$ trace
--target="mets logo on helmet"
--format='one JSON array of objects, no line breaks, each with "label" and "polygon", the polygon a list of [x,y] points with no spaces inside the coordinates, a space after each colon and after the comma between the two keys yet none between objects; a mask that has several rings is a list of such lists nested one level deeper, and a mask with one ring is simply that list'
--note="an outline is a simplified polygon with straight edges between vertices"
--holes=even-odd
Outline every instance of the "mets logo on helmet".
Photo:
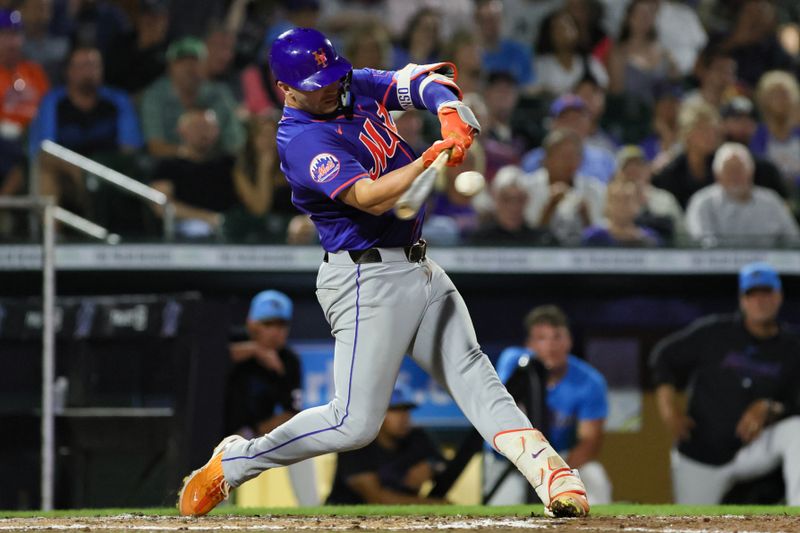
[{"label": "mets logo on helmet", "polygon": [[320,153],[312,159],[309,169],[312,180],[318,183],[324,183],[332,179],[337,176],[340,170],[340,162],[335,156],[329,153]]},{"label": "mets logo on helmet", "polygon": [[313,51],[312,53],[318,66],[323,67],[323,68],[327,66],[327,58],[325,53],[322,48],[319,48],[318,51]]}]

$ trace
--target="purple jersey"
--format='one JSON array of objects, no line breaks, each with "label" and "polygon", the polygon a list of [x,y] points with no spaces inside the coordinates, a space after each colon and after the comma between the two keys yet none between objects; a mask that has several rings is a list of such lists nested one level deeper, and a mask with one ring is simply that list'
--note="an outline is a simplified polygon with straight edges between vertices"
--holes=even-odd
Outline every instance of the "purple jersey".
[{"label": "purple jersey", "polygon": [[442,102],[456,99],[457,87],[447,79],[434,75],[436,83],[424,83],[427,74],[442,64],[420,66],[412,65],[398,72],[358,69],[353,71],[351,90],[353,102],[353,114],[351,119],[342,114],[320,117],[298,109],[286,107],[278,128],[277,141],[282,170],[291,186],[293,202],[298,209],[310,215],[318,230],[321,244],[326,251],[359,250],[374,247],[397,247],[411,245],[419,239],[424,215],[423,209],[414,220],[399,220],[392,211],[376,216],[350,206],[338,199],[338,195],[360,179],[376,179],[413,161],[416,157],[412,149],[399,135],[388,111],[412,107],[435,109]]}]

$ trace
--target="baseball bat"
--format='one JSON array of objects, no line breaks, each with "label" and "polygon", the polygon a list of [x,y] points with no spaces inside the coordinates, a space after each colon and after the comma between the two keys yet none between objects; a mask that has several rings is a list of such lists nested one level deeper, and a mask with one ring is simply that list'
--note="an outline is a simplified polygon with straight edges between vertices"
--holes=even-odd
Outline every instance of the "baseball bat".
[{"label": "baseball bat", "polygon": [[441,152],[430,166],[417,176],[409,188],[396,202],[394,208],[397,217],[404,220],[408,220],[416,216],[421,207],[433,191],[438,175],[443,172],[450,155],[450,150],[446,150]]}]

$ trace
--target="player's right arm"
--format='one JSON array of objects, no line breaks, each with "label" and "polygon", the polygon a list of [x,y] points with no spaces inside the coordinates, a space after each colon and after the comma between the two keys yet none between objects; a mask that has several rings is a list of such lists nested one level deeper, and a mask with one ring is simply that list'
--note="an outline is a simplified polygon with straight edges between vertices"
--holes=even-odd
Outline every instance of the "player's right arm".
[{"label": "player's right arm", "polygon": [[466,149],[453,138],[435,142],[422,156],[406,166],[381,176],[380,180],[360,180],[342,194],[342,200],[351,206],[374,215],[380,215],[392,209],[400,198],[424,169],[431,165],[442,151],[451,150],[451,158],[458,158],[463,159]]},{"label": "player's right arm", "polygon": [[416,178],[425,168],[421,157],[409,164],[384,175],[379,180],[363,179],[357,181],[340,195],[340,199],[345,203],[360,210],[377,216],[389,211],[400,197],[410,186]]},{"label": "player's right arm", "polygon": [[370,179],[367,171],[352,154],[347,151],[343,145],[333,142],[330,138],[308,139],[304,138],[293,141],[284,153],[284,162],[286,173],[294,180],[299,181],[306,187],[324,194],[332,199],[339,200],[359,210],[378,216],[392,209],[395,203],[422,171],[433,162],[442,151],[456,148],[456,142],[451,139],[436,142],[419,158],[400,168],[385,174],[376,180]]},{"label": "player's right arm", "polygon": [[471,109],[461,102],[462,92],[456,84],[457,72],[454,64],[445,62],[425,65],[410,64],[395,72],[370,69],[359,69],[354,71],[352,83],[357,92],[374,98],[389,110],[425,109],[439,116],[442,139],[453,138],[459,146],[459,150],[451,154],[446,166],[457,166],[462,163],[467,149],[471,146],[474,136],[480,132],[481,127]]}]

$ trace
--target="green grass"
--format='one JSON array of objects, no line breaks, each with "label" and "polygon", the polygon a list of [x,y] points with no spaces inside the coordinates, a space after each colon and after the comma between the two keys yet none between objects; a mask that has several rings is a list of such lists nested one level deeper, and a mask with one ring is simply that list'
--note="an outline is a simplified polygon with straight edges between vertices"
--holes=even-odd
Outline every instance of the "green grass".
[{"label": "green grass", "polygon": [[[274,515],[295,516],[342,516],[347,517],[370,516],[462,516],[477,517],[500,516],[528,516],[532,514],[541,515],[541,505],[505,506],[492,507],[482,506],[472,506],[410,505],[408,506],[325,506],[309,508],[249,508],[223,507],[216,510],[211,514],[218,515],[258,516]],[[695,506],[614,504],[592,507],[592,515],[599,516],[636,515],[651,516],[708,516],[731,515],[787,515],[800,516],[800,507],[774,506]],[[133,514],[165,516],[178,514],[175,508],[148,508],[144,509],[103,509],[63,510],[46,513],[35,511],[0,511],[0,518],[59,517],[100,517],[124,514]]]}]

